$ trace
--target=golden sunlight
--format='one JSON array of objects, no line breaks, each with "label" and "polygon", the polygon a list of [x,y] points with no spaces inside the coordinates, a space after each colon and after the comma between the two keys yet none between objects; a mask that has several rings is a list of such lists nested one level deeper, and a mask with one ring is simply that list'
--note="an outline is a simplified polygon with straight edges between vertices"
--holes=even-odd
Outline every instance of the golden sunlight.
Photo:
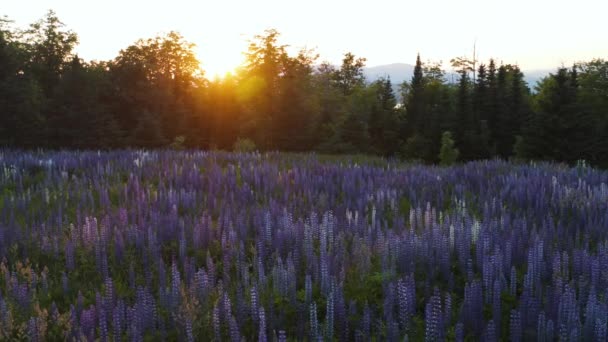
[{"label": "golden sunlight", "polygon": [[208,46],[206,47],[202,46],[196,48],[197,58],[201,63],[201,67],[204,72],[207,79],[212,80],[218,78],[224,78],[229,73],[235,74],[236,69],[242,64],[243,60],[241,47],[236,44],[234,48],[226,46],[221,46],[221,48]]}]

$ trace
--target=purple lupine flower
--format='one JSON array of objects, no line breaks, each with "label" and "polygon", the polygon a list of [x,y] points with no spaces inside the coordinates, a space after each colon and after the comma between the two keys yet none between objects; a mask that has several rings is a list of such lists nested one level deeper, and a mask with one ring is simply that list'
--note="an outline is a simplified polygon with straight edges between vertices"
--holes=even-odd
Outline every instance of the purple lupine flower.
[{"label": "purple lupine flower", "polygon": [[487,325],[484,334],[484,341],[491,342],[493,342],[498,341],[496,332],[496,328],[493,320],[490,320]]},{"label": "purple lupine flower", "polygon": [[171,306],[175,306],[179,305],[180,297],[181,280],[180,273],[175,262],[172,263],[171,274]]},{"label": "purple lupine flower", "polygon": [[371,336],[371,311],[369,306],[367,302],[366,301],[364,308],[362,320],[361,326],[362,324],[362,331],[365,337],[367,338]]},{"label": "purple lupine flower", "polygon": [[546,325],[547,327],[546,317],[544,311],[541,311],[538,317],[537,328],[537,341],[541,342],[545,342],[546,340]]},{"label": "purple lupine flower", "polygon": [[220,322],[221,324],[220,317],[219,308],[216,304],[213,308],[212,316],[212,320],[215,337],[217,341],[221,341],[221,337]]},{"label": "purple lupine flower", "polygon": [[312,300],[312,279],[310,275],[308,273],[305,278],[305,303],[310,303]]},{"label": "purple lupine flower", "polygon": [[517,281],[516,272],[515,266],[512,266],[511,270],[510,279],[510,294],[511,296],[515,296],[516,294]]},{"label": "purple lupine flower", "polygon": [[598,318],[596,318],[595,323],[595,340],[598,341],[606,341],[607,337],[607,326],[606,319]]},{"label": "purple lupine flower", "polygon": [[266,317],[265,312],[263,307],[261,306],[259,310],[259,330],[258,341],[261,342],[266,342],[267,340],[266,327]]},{"label": "purple lupine flower", "polygon": [[464,325],[462,322],[458,322],[455,326],[455,341],[458,342],[463,342],[464,340]]},{"label": "purple lupine flower", "polygon": [[38,327],[37,320],[35,317],[31,317],[28,322],[27,333],[30,340],[30,341],[35,342],[39,341]]},{"label": "purple lupine flower", "polygon": [[229,326],[231,341],[234,342],[240,342],[241,338],[238,325],[236,320],[234,316],[230,316],[229,321]]},{"label": "purple lupine flower", "polygon": [[66,242],[65,247],[65,252],[66,268],[69,272],[70,271],[74,270],[75,266],[74,254],[75,254],[74,248],[74,244],[71,239]]},{"label": "purple lupine flower", "polygon": [[440,295],[433,295],[429,300],[426,306],[425,313],[425,341],[439,341],[444,339],[441,298]]},{"label": "purple lupine flower", "polygon": [[518,342],[522,340],[522,328],[521,319],[519,311],[515,310],[512,310],[510,316],[509,330],[510,336],[510,340],[514,342]]},{"label": "purple lupine flower", "polygon": [[285,331],[283,330],[279,330],[278,335],[278,341],[281,342],[287,342],[287,336]]},{"label": "purple lupine flower", "polygon": [[108,328],[106,313],[103,307],[98,307],[99,334],[101,342],[102,341],[107,341],[109,333]]},{"label": "purple lupine flower", "polygon": [[319,329],[319,325],[317,315],[317,309],[316,302],[314,302],[310,304],[310,320],[309,318],[310,326],[310,340],[312,341],[316,341],[320,338]]},{"label": "purple lupine flower", "polygon": [[186,318],[185,325],[186,335],[186,339],[188,342],[192,342],[194,341],[193,328],[192,320],[190,318]]},{"label": "purple lupine flower", "polygon": [[66,273],[64,272],[62,272],[62,288],[65,295],[67,295],[69,291],[69,281]]},{"label": "purple lupine flower", "polygon": [[252,319],[254,323],[258,323],[258,298],[257,287],[254,285],[250,290],[250,295],[251,315]]},{"label": "purple lupine flower", "polygon": [[124,314],[124,310],[122,302],[120,300],[114,308],[112,314],[112,323],[114,339],[119,339],[122,335],[123,330]]},{"label": "purple lupine flower", "polygon": [[330,340],[333,339],[334,319],[334,293],[332,290],[327,298],[326,307],[325,335],[327,337],[325,338]]},{"label": "purple lupine flower", "polygon": [[548,320],[546,325],[546,329],[545,340],[548,341],[553,341],[555,337],[554,326],[554,324],[552,320]]}]

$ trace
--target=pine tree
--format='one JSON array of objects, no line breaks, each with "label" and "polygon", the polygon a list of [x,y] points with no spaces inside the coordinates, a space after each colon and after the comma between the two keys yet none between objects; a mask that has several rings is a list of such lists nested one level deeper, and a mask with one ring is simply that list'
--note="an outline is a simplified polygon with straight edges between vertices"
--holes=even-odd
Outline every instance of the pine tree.
[{"label": "pine tree", "polygon": [[511,149],[505,157],[511,156],[514,152],[513,151],[514,144],[516,143],[516,137],[521,135],[522,126],[529,120],[529,113],[527,100],[528,92],[524,79],[524,76],[519,67],[516,66],[512,68],[511,77],[511,88],[509,94],[509,98],[508,102],[510,106],[510,114],[507,126],[504,128],[507,130],[508,138],[505,142],[505,151],[509,145]]},{"label": "pine tree", "polygon": [[499,104],[498,93],[497,72],[494,59],[490,59],[488,67],[486,80],[487,90],[486,117],[488,124],[487,124],[489,132],[489,148],[494,156],[497,152],[496,144],[497,144],[499,126],[497,117],[498,113],[498,102]]},{"label": "pine tree", "polygon": [[416,134],[421,135],[422,133],[424,122],[424,85],[423,68],[420,56],[418,53],[413,75],[409,86],[410,90],[406,102],[406,120],[405,137],[408,138]]},{"label": "pine tree", "polygon": [[450,60],[453,66],[460,75],[458,87],[456,116],[455,135],[455,140],[464,160],[470,160],[476,158],[475,150],[478,138],[478,131],[473,114],[471,92],[471,83],[469,74],[472,70],[472,62],[463,57]]},{"label": "pine tree", "polygon": [[565,161],[573,164],[578,160],[590,157],[592,153],[589,149],[590,138],[593,134],[592,121],[586,109],[578,100],[579,87],[577,70],[574,66],[571,70],[562,67],[555,73],[544,79],[539,85],[539,92],[537,96],[537,102],[538,110],[534,115],[525,129],[523,137],[525,156],[531,158]]},{"label": "pine tree", "polygon": [[375,90],[376,97],[371,109],[369,123],[369,134],[372,150],[376,153],[383,155],[390,155],[394,153],[398,137],[398,122],[397,113],[395,109],[396,103],[396,99],[392,88],[392,84],[389,78],[377,80],[372,86]]},{"label": "pine tree", "polygon": [[508,127],[510,126],[511,114],[509,110],[508,99],[509,86],[508,81],[508,73],[506,65],[502,65],[498,68],[497,77],[496,100],[496,109],[495,113],[496,121],[496,128],[495,132],[496,150],[498,156],[506,159],[511,152],[513,145],[510,140]]},{"label": "pine tree", "polygon": [[477,142],[472,146],[475,146],[475,152],[476,158],[482,158],[486,159],[491,156],[490,141],[490,135],[488,123],[488,90],[486,68],[482,62],[478,69],[473,100],[473,125],[478,127],[474,139]]}]

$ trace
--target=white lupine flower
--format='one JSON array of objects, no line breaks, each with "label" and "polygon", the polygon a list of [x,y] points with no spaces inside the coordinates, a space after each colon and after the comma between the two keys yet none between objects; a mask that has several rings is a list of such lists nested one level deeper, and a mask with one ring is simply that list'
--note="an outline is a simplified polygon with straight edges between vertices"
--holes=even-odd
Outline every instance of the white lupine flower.
[{"label": "white lupine flower", "polygon": [[455,237],[455,229],[453,225],[450,225],[449,230],[449,239],[450,249],[454,249]]},{"label": "white lupine flower", "polygon": [[480,229],[480,222],[476,220],[474,220],[474,222],[471,228],[472,236],[472,242],[474,243],[477,241]]}]

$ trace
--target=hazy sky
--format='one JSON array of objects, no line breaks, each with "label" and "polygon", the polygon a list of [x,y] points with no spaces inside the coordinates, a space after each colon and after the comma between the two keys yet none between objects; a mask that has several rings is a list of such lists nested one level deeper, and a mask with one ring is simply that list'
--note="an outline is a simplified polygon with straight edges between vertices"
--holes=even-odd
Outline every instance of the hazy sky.
[{"label": "hazy sky", "polygon": [[281,42],[296,47],[316,48],[322,59],[338,64],[346,51],[368,58],[368,66],[400,62],[413,63],[418,51],[424,59],[449,61],[453,56],[472,55],[473,41],[477,41],[478,57],[483,60],[494,57],[507,63],[518,63],[524,70],[553,67],[595,57],[608,58],[607,0],[512,0],[508,1],[476,0],[361,1],[325,0],[294,1],[288,0],[245,0],[149,1],[113,0],[100,1],[38,0],[2,0],[0,15],[6,15],[22,27],[42,17],[48,9],[54,9],[62,21],[79,35],[80,44],[76,51],[85,59],[109,59],[139,38],[151,37],[159,33],[175,30],[197,45],[197,52],[205,70],[212,75],[225,72],[240,64],[248,39],[268,28],[276,28],[281,34]]}]

